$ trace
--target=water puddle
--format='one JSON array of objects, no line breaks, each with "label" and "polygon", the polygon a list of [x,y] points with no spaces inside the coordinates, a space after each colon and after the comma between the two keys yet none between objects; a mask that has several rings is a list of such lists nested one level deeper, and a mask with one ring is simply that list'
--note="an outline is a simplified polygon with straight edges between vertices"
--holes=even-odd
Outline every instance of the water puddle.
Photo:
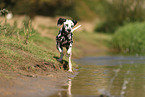
[{"label": "water puddle", "polygon": [[121,56],[103,56],[99,57],[87,57],[75,60],[78,64],[82,64],[78,74],[75,78],[71,79],[68,80],[68,85],[64,87],[64,91],[60,91],[60,92],[56,94],[51,96],[52,97],[145,97],[145,57]]}]

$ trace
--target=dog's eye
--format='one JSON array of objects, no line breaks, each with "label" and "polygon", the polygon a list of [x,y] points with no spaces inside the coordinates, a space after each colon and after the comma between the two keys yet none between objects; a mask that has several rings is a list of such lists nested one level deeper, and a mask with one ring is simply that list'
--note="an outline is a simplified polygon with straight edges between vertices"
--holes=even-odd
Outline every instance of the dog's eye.
[{"label": "dog's eye", "polygon": [[74,26],[75,25],[71,25],[72,29]]}]

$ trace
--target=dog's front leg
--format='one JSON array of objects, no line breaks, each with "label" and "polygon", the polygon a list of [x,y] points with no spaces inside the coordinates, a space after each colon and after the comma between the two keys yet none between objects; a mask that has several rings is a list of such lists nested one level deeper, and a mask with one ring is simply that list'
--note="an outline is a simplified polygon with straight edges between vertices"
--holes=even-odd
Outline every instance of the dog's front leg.
[{"label": "dog's front leg", "polygon": [[69,57],[69,72],[72,72],[72,68],[71,59],[71,54]]},{"label": "dog's front leg", "polygon": [[63,53],[63,49],[58,42],[57,47],[57,48],[60,53],[60,59],[59,57],[58,61],[62,61],[64,54]]},{"label": "dog's front leg", "polygon": [[72,72],[72,67],[71,58],[72,52],[71,54],[72,50],[72,45],[70,45],[67,51],[67,52],[69,59],[69,72]]},{"label": "dog's front leg", "polygon": [[59,57],[58,61],[62,61],[64,55],[62,51],[60,54],[60,59]]}]

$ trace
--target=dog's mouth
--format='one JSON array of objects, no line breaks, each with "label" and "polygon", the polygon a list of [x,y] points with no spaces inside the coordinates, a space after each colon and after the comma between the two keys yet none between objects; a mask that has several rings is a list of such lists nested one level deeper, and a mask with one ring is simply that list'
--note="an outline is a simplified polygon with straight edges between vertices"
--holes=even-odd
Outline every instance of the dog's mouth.
[{"label": "dog's mouth", "polygon": [[68,32],[66,33],[71,33],[71,29],[68,29],[64,31]]},{"label": "dog's mouth", "polygon": [[71,32],[71,29],[67,29],[68,32]]}]

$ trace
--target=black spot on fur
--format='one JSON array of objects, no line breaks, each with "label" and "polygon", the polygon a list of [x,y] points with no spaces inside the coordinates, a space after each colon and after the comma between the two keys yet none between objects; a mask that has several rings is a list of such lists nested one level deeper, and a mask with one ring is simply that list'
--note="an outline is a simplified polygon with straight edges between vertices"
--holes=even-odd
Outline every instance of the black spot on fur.
[{"label": "black spot on fur", "polygon": [[63,18],[59,18],[58,23],[57,21],[57,25],[61,25],[67,20]]}]

